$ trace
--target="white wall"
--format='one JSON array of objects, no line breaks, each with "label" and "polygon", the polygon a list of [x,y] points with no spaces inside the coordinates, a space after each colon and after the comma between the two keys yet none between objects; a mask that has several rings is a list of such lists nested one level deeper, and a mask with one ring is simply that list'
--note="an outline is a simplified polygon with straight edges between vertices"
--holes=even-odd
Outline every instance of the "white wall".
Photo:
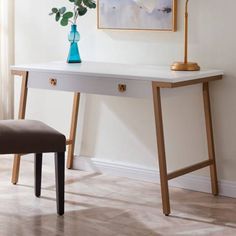
[{"label": "white wall", "polygon": [[[236,31],[234,27],[236,0],[199,0],[190,2],[190,52],[191,60],[197,61],[203,67],[224,69],[226,73],[224,81],[211,83],[212,105],[213,119],[215,134],[216,152],[220,179],[236,181],[236,95],[235,91],[236,83]],[[88,95],[86,109],[82,148],[83,155],[146,168],[154,168],[156,164],[156,142],[154,128],[154,120],[152,106],[152,102],[148,100],[133,99]],[[83,60],[109,61],[113,62],[170,65],[173,61],[182,59],[183,39],[183,12],[184,0],[179,0],[178,21],[178,32],[174,33],[160,32],[110,31],[96,30],[96,12],[92,11],[78,22],[81,35],[80,47]],[[165,130],[169,168],[174,169],[207,158],[207,154],[201,89],[200,85],[191,87],[162,91]],[[47,15],[52,6],[61,6],[67,1],[57,0],[22,0],[16,2],[16,63],[32,63],[66,59],[68,48],[67,36],[68,28],[63,28],[58,25]],[[29,94],[27,114],[27,118],[40,119],[52,125],[63,132],[68,133],[70,113],[71,114],[72,95],[65,93],[55,93],[46,91],[32,90]],[[19,93],[19,80],[16,84],[16,106]],[[206,171],[199,172],[205,176]]]}]

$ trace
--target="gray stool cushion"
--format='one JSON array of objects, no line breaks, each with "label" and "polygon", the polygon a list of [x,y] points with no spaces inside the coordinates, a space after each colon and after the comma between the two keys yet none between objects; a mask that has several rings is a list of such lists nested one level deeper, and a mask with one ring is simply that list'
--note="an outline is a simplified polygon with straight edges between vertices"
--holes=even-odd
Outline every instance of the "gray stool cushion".
[{"label": "gray stool cushion", "polygon": [[65,136],[54,129],[50,127],[39,121],[29,120],[4,120],[0,122],[0,154],[21,154],[34,153],[57,152],[64,152],[66,148],[66,140]]}]

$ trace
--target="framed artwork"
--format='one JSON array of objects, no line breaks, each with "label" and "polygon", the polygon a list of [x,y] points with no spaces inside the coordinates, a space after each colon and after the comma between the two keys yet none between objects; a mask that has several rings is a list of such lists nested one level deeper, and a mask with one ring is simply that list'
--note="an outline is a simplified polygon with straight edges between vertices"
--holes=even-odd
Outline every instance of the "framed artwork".
[{"label": "framed artwork", "polygon": [[167,31],[176,31],[177,20],[177,0],[98,0],[98,28],[101,29],[131,30],[144,30]]}]

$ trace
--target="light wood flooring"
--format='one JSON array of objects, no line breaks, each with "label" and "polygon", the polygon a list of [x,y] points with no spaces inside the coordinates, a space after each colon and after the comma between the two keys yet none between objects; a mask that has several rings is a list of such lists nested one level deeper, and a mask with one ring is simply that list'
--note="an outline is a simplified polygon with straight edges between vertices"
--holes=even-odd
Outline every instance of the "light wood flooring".
[{"label": "light wood flooring", "polygon": [[214,197],[208,194],[171,188],[172,215],[168,217],[163,216],[161,209],[160,191],[160,187],[155,184],[137,181],[125,178],[103,175],[94,173],[66,170],[66,196],[65,215],[61,217],[56,216],[54,182],[54,167],[50,164],[44,164],[43,169],[42,197],[38,199],[34,196],[33,187],[33,160],[23,159],[21,166],[21,172],[19,184],[15,186],[10,183],[12,162],[12,158],[0,157],[0,236],[60,236],[64,235],[69,236],[141,236],[164,235],[212,235],[217,236],[236,235],[236,199],[220,197]]}]

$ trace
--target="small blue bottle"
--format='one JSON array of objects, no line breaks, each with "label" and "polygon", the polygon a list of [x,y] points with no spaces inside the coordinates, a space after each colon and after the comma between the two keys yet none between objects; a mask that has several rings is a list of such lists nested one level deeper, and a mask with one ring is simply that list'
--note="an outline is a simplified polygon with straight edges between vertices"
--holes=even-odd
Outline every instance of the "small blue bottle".
[{"label": "small blue bottle", "polygon": [[81,63],[81,60],[79,51],[78,44],[77,44],[80,39],[80,35],[78,31],[77,30],[77,25],[73,24],[72,26],[71,24],[71,30],[68,36],[68,37],[70,44],[70,49],[67,61],[69,63]]}]

